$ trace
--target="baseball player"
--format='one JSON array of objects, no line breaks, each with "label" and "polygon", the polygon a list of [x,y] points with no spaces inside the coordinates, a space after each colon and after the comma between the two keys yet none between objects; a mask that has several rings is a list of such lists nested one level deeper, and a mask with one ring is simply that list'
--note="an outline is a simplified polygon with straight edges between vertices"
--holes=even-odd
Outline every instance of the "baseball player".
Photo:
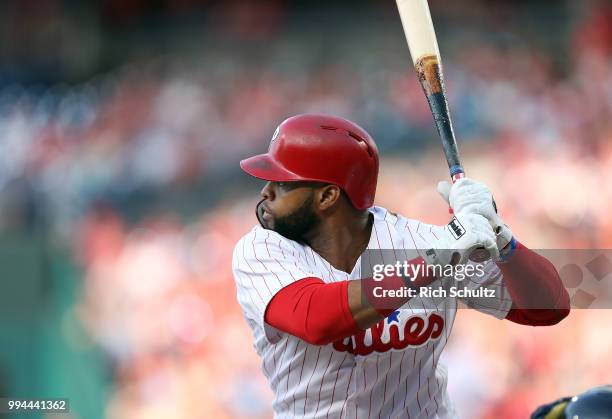
[{"label": "baseball player", "polygon": [[612,385],[605,385],[590,389],[575,396],[565,397],[539,407],[532,413],[531,419],[608,419],[612,417]]},{"label": "baseball player", "polygon": [[[347,120],[327,115],[303,114],[283,121],[273,135],[268,152],[241,161],[241,168],[250,175],[267,181],[256,209],[258,224],[236,243],[232,265],[239,303],[254,336],[254,346],[262,361],[262,369],[274,393],[273,409],[276,418],[452,418],[457,416],[446,392],[447,370],[438,360],[451,332],[460,298],[470,307],[497,318],[534,326],[555,324],[569,314],[569,298],[552,263],[520,244],[498,215],[489,189],[482,184],[465,177],[452,185],[442,181],[437,188],[455,214],[447,226],[429,225],[391,212],[374,204],[379,162],[376,144],[367,131]],[[362,256],[387,248],[400,260],[424,266],[445,265],[456,267],[470,265],[472,251],[485,248],[492,257],[481,265],[482,275],[462,281],[462,289],[481,291],[460,296],[428,297],[420,292],[439,284],[451,285],[460,283],[453,277],[442,277],[423,270],[413,274],[397,273],[379,281],[363,273]],[[380,297],[382,283],[385,295]]]}]

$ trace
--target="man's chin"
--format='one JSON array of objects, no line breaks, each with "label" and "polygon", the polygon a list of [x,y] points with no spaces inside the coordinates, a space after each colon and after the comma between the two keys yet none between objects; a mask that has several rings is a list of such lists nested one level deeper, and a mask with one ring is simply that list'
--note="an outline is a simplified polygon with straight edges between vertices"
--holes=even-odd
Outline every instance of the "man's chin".
[{"label": "man's chin", "polygon": [[267,221],[264,219],[263,218],[260,222],[260,225],[265,229],[275,231],[273,221]]},{"label": "man's chin", "polygon": [[282,217],[275,217],[270,213],[264,210],[263,204],[264,198],[256,205],[256,216],[261,226],[265,229],[273,231],[283,236],[288,239],[300,242],[305,242],[304,238],[307,233],[318,224],[318,220],[312,215],[308,213],[307,209],[308,203],[301,208],[289,215]]}]

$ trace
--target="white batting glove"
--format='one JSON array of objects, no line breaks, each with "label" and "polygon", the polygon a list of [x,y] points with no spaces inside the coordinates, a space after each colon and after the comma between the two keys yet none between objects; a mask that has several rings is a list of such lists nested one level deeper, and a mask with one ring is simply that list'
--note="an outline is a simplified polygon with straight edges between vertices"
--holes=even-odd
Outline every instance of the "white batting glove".
[{"label": "white batting glove", "polygon": [[487,186],[469,178],[461,178],[452,185],[446,181],[439,182],[437,189],[439,193],[452,209],[455,214],[478,214],[486,218],[495,232],[497,247],[500,252],[512,241],[513,235],[511,231],[498,214],[491,192]]},{"label": "white batting glove", "polygon": [[496,237],[494,232],[486,218],[478,214],[463,213],[461,214],[456,214],[445,227],[442,235],[441,233],[431,249],[425,251],[425,259],[428,264],[433,265],[454,265],[466,263],[469,257],[476,248],[485,248],[494,259],[499,259],[499,254],[496,242]]}]

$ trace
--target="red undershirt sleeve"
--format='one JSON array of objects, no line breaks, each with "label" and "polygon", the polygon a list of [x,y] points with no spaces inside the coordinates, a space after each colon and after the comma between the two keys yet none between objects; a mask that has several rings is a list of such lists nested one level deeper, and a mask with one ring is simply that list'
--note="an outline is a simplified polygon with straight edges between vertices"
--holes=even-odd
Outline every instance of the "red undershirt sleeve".
[{"label": "red undershirt sleeve", "polygon": [[513,254],[508,262],[498,264],[503,276],[503,282],[512,298],[513,304],[506,318],[511,321],[516,323],[535,326],[543,326],[556,324],[568,315],[570,310],[569,294],[564,287],[557,271],[550,261],[519,243]]},{"label": "red undershirt sleeve", "polygon": [[348,305],[348,281],[325,283],[319,278],[309,277],[295,282],[283,288],[272,299],[266,309],[264,320],[270,325],[281,331],[291,334],[311,344],[320,345],[327,344],[339,339],[359,333],[360,329],[355,322]]}]

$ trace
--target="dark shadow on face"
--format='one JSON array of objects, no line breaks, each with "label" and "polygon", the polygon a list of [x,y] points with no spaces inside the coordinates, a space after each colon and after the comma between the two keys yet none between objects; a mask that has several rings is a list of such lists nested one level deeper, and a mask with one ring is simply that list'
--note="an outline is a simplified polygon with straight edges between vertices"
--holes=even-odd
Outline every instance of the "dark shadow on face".
[{"label": "dark shadow on face", "polygon": [[[306,242],[305,235],[320,224],[320,219],[317,214],[313,211],[312,206],[314,199],[314,191],[311,190],[309,195],[299,207],[291,213],[281,217],[274,217],[272,230],[291,240],[302,243]],[[266,200],[264,199],[258,203],[256,210],[256,216],[261,226],[266,229],[270,229],[262,219],[263,211],[262,203]]]}]

